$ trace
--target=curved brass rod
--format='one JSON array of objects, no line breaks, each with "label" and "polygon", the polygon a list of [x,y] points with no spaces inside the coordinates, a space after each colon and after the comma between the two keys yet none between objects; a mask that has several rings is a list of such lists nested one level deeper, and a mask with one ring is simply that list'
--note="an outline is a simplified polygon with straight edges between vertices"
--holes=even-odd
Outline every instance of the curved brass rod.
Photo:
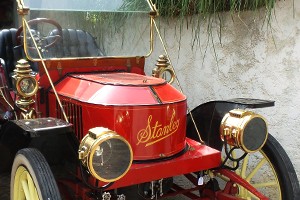
[{"label": "curved brass rod", "polygon": [[152,4],[154,3],[150,0],[147,1],[149,5],[151,8],[151,10],[157,13],[157,10],[155,4]]},{"label": "curved brass rod", "polygon": [[3,89],[2,91],[3,87],[0,87],[0,98],[1,96],[4,100],[13,111],[14,108],[6,98],[6,96],[4,94]]},{"label": "curved brass rod", "polygon": [[[36,49],[39,57],[42,63],[44,69],[49,81],[52,88],[54,92],[56,99],[57,100],[64,117],[66,122],[69,122],[65,112],[63,108],[62,104],[59,98],[56,90],[49,74],[48,70],[40,52],[40,50],[39,50],[35,40],[33,39],[33,42]],[[26,30],[30,30],[30,28],[25,18],[23,17],[22,16],[22,21],[23,27],[27,27],[23,29],[24,38],[26,38]],[[31,32],[32,31],[28,31],[30,35],[31,39],[32,38],[34,38]],[[27,41],[28,40],[24,39],[24,45],[26,46]]]},{"label": "curved brass rod", "polygon": [[16,0],[17,2],[17,8],[19,9],[23,9],[24,7],[24,5],[23,0]]},{"label": "curved brass rod", "polygon": [[[171,67],[174,73],[175,78],[177,85],[179,88],[181,93],[183,93],[183,90],[176,74],[176,72],[174,68],[168,52],[165,44],[159,30],[155,21],[155,19],[153,19],[153,23],[155,27],[157,33],[160,39],[161,43],[163,47],[167,57],[170,63],[170,69]],[[187,106],[188,113],[190,114],[191,118],[192,121],[198,135],[200,142],[200,143],[205,144],[205,143],[202,139],[198,128],[196,124],[193,116],[190,110],[189,106]]]},{"label": "curved brass rod", "polygon": [[154,32],[153,26],[155,19],[154,21],[154,16],[151,15],[150,18],[150,52],[145,56],[146,58],[150,56],[152,54],[154,47],[154,35],[153,31]]}]

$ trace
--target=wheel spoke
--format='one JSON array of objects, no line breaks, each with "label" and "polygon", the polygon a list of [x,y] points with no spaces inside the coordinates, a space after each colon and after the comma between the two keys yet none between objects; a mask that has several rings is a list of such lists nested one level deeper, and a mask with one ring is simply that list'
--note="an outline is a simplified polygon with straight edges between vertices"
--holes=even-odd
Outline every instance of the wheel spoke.
[{"label": "wheel spoke", "polygon": [[262,183],[251,184],[256,188],[260,188],[271,187],[275,186],[273,187],[277,186],[275,187],[280,187],[278,182],[274,180],[275,181],[271,181]]},{"label": "wheel spoke", "polygon": [[30,193],[30,196],[32,200],[37,200],[39,199],[37,193],[36,188],[32,179],[32,178],[28,172],[27,177],[28,185]]},{"label": "wheel spoke", "polygon": [[246,179],[249,183],[250,181],[253,177],[263,165],[267,162],[266,158],[262,158],[260,162],[258,164],[246,178]]},{"label": "wheel spoke", "polygon": [[27,181],[26,179],[22,179],[21,182],[22,188],[25,195],[26,199],[29,199],[27,200],[31,199],[30,196],[30,194]]},{"label": "wheel spoke", "polygon": [[250,192],[247,191],[247,200],[249,199],[250,200],[259,200],[259,198],[254,195]]},{"label": "wheel spoke", "polygon": [[[263,152],[259,151],[254,154],[250,154],[246,155],[242,162],[240,163],[240,167],[234,172],[251,184],[254,188],[259,189],[260,192],[265,193],[265,189],[269,191],[271,196],[277,198],[277,197],[281,198],[280,186],[279,184],[277,175],[273,168],[272,164]],[[239,189],[237,196],[247,200],[256,200],[260,198],[258,198],[246,189],[240,185],[238,185]],[[237,151],[233,151],[230,155],[234,158],[238,158],[241,152]],[[218,174],[217,176],[227,183],[228,178]],[[268,178],[264,178],[264,173],[270,173],[270,177],[274,177],[270,179]],[[228,162],[229,165],[233,167],[236,165],[236,162]]]},{"label": "wheel spoke", "polygon": [[244,158],[241,170],[240,175],[242,178],[246,178],[246,172],[249,161],[249,154]]}]

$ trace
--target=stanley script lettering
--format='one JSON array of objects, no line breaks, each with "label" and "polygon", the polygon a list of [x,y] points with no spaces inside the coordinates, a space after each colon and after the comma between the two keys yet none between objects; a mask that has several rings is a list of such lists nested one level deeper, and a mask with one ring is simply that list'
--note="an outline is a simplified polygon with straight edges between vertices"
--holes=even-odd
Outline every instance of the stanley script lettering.
[{"label": "stanley script lettering", "polygon": [[155,143],[160,141],[170,136],[177,131],[179,127],[180,121],[179,119],[175,119],[176,115],[175,111],[174,109],[169,123],[170,124],[164,125],[158,122],[160,121],[152,121],[152,116],[151,114],[148,118],[148,123],[145,129],[140,130],[137,135],[137,139],[138,141],[137,145],[138,145],[144,142],[146,147],[154,144]]}]

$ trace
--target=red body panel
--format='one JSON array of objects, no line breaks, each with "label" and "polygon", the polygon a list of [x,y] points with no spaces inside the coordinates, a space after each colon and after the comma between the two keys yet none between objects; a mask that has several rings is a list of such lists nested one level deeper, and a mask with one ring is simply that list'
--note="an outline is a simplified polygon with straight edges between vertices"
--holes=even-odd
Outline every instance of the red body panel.
[{"label": "red body panel", "polygon": [[[115,131],[126,139],[132,146],[134,160],[145,160],[162,158],[171,156],[183,150],[186,145],[185,137],[186,121],[186,98],[174,88],[161,79],[134,74],[122,73],[108,73],[110,74],[71,75],[62,80],[56,87],[58,94],[62,96],[62,101],[78,105],[82,108],[82,115],[83,122],[82,133],[77,134],[79,141],[87,133],[90,128],[102,126]],[[50,105],[50,116],[57,117],[56,107],[51,107],[56,103]],[[50,102],[54,101],[54,95],[50,93]]]},{"label": "red body panel", "polygon": [[[140,74],[144,74],[145,57],[129,57],[127,58],[108,58],[86,59],[82,59],[60,60],[48,60],[44,62],[46,66],[49,74],[51,78],[54,83],[62,79],[66,74],[71,73],[82,73],[86,72],[90,73],[95,72],[95,73],[104,72],[108,72],[123,71]],[[41,62],[38,62],[39,68],[39,82],[40,88],[46,90],[50,88],[50,83],[46,74],[43,66]],[[39,103],[39,111],[42,117],[46,117],[48,108],[45,102],[44,96],[44,92],[40,92],[37,96]],[[72,88],[72,85],[67,86]]]},{"label": "red body panel", "polygon": [[[109,189],[127,186],[193,172],[199,171],[216,167],[220,165],[221,157],[220,152],[207,146],[186,138],[186,117],[187,107],[186,97],[162,79],[159,79],[136,74],[122,73],[100,73],[96,74],[71,74],[66,77],[55,86],[63,104],[66,108],[66,112],[69,119],[75,126],[77,137],[80,141],[90,128],[102,126],[115,131],[126,139],[130,144],[133,150],[133,158],[134,162],[125,176],[116,182]],[[53,92],[49,93],[49,112],[50,116],[57,117],[61,116],[60,111],[57,105]],[[171,158],[173,159],[161,160],[164,158]],[[79,129],[77,124],[82,124]]]},{"label": "red body panel", "polygon": [[161,162],[156,162],[141,164],[133,164],[130,169],[128,173],[121,179],[113,184],[109,189],[121,187],[129,185],[137,184],[154,180],[158,180],[162,178],[166,178],[188,173],[214,168],[220,165],[221,158],[221,154],[220,152],[205,145],[202,145],[195,141],[187,138],[187,143],[190,147],[186,153],[176,158]]}]

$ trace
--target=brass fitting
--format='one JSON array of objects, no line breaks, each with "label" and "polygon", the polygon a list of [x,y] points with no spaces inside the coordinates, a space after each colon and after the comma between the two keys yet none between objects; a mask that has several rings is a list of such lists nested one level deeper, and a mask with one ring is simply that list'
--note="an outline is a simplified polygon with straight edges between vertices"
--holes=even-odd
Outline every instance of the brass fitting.
[{"label": "brass fitting", "polygon": [[23,0],[17,0],[17,10],[19,15],[24,16],[24,15],[28,15],[29,11],[29,8],[24,6],[24,4]]},{"label": "brass fitting", "polygon": [[152,71],[152,76],[154,77],[167,79],[167,75],[168,73],[170,77],[168,78],[167,82],[171,84],[174,80],[175,76],[174,72],[170,66],[169,68],[169,62],[168,58],[164,55],[160,55],[158,60],[157,61],[156,66]]},{"label": "brass fitting", "polygon": [[16,105],[21,111],[21,118],[26,119],[31,119],[36,117],[36,113],[34,108],[31,107],[35,103],[34,99],[38,89],[38,83],[36,78],[37,74],[33,72],[27,60],[22,59],[17,62],[16,68],[12,77],[13,83],[14,91],[16,94]]}]

